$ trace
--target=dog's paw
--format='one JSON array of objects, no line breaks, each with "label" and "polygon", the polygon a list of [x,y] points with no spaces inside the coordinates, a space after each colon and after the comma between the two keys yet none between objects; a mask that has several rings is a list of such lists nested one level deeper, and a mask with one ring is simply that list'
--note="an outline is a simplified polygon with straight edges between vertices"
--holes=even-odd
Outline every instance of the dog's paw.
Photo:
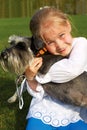
[{"label": "dog's paw", "polygon": [[14,95],[7,100],[8,103],[12,103],[16,102],[17,98],[17,93],[15,91]]}]

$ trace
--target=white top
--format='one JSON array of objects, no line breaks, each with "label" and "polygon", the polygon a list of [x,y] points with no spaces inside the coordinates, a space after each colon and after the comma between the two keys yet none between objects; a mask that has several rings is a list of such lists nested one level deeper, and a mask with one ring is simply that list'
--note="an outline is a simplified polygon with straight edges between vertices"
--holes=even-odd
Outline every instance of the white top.
[{"label": "white top", "polygon": [[[31,94],[33,97],[30,106],[29,111],[27,115],[27,118],[33,117],[36,118],[41,119],[44,123],[49,124],[56,127],[61,126],[65,126],[69,124],[69,123],[76,122],[79,120],[81,120],[81,118],[79,115],[80,107],[77,107],[72,105],[68,105],[61,102],[52,98],[44,92],[43,88],[42,88],[41,84],[38,84],[37,88],[38,92],[33,91],[28,85],[28,82],[27,84],[27,89],[30,95]],[[46,75],[38,75],[36,76],[36,80],[40,83],[46,83],[50,81],[57,82],[55,83],[60,83],[69,81],[74,78],[76,77],[85,71],[87,71],[87,40],[84,38],[80,37],[73,39],[72,47],[72,51],[70,55],[69,59],[67,59],[65,58],[58,62],[57,62],[53,65],[52,66],[49,71]]]}]

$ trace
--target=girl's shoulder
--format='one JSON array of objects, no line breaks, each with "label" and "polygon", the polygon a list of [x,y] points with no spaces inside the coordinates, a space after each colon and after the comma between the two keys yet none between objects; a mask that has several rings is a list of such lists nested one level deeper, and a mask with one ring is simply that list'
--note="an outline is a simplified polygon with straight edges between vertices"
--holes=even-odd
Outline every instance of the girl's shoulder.
[{"label": "girl's shoulder", "polygon": [[[72,46],[79,45],[84,46],[82,45],[87,45],[87,38],[83,37],[75,37],[73,40]],[[83,44],[84,43],[86,44]]]},{"label": "girl's shoulder", "polygon": [[87,38],[85,37],[75,37],[73,41],[73,42],[80,41],[87,41]]}]

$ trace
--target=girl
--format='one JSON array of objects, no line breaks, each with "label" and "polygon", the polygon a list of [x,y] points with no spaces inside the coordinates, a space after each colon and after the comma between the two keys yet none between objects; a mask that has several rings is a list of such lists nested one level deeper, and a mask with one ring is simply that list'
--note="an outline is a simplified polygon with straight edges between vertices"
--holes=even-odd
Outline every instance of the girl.
[{"label": "girl", "polygon": [[65,58],[61,61],[57,62],[53,65],[52,66],[49,71],[46,75],[38,75],[36,76],[38,70],[42,64],[42,58],[35,58],[34,63],[33,61],[32,65],[27,68],[25,73],[27,81],[27,89],[28,91],[33,97],[27,117],[28,122],[27,125],[26,130],[78,130],[76,129],[83,130],[87,130],[87,124],[83,121],[79,115],[80,109],[80,107],[77,107],[72,105],[68,105],[54,99],[45,93],[41,85],[41,84],[46,83],[51,81],[57,83],[61,83],[69,81],[73,79],[82,73],[87,70],[87,42],[86,38],[80,37],[76,37],[74,38],[71,34],[71,26],[70,22],[68,18],[65,14],[58,10],[54,8],[48,7],[41,9],[35,13],[30,22],[30,27],[31,31],[34,36],[39,38],[44,41],[46,47],[48,51],[54,55],[60,55],[65,56],[69,55],[69,59]]}]

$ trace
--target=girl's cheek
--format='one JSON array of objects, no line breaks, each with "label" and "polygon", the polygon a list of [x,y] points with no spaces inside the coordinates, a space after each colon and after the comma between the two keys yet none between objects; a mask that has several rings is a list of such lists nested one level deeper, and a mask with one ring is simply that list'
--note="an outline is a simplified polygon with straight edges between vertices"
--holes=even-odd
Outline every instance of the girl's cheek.
[{"label": "girl's cheek", "polygon": [[68,44],[72,43],[72,39],[69,37],[66,38],[62,41],[65,43],[70,43]]},{"label": "girl's cheek", "polygon": [[49,52],[54,54],[55,50],[55,48],[53,47],[46,47]]},{"label": "girl's cheek", "polygon": [[69,43],[72,43],[73,39],[71,35],[70,35],[66,37],[66,41]]}]

